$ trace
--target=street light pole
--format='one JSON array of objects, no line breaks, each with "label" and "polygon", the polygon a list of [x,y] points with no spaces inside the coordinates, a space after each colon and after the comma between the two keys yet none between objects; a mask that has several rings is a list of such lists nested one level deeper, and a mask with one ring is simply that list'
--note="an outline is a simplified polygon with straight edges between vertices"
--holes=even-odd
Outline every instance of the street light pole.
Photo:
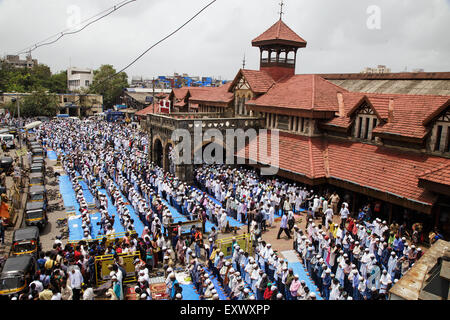
[{"label": "street light pole", "polygon": [[18,94],[17,96],[17,100],[16,98],[18,116],[19,125],[18,128],[19,144],[21,169],[23,169],[23,158],[21,153],[22,151],[22,137],[21,128],[20,109],[20,104]]}]

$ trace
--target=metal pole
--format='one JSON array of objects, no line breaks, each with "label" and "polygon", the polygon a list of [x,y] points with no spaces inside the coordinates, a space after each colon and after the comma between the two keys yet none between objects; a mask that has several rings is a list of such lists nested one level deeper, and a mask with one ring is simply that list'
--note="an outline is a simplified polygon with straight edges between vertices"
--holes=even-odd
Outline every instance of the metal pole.
[{"label": "metal pole", "polygon": [[153,105],[153,113],[155,113],[155,78],[153,77],[152,85],[153,91],[153,97],[152,101]]}]

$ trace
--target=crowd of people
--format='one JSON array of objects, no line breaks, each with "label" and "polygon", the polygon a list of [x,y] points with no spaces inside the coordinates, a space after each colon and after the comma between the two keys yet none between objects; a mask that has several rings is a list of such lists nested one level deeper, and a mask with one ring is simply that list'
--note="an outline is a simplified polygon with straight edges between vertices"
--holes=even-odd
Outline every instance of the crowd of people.
[{"label": "crowd of people", "polygon": [[[274,255],[270,244],[266,244],[262,239],[262,234],[268,225],[272,225],[275,213],[282,215],[277,239],[284,231],[289,239],[293,238],[293,246],[324,299],[337,300],[346,299],[365,300],[386,299],[388,290],[422,255],[422,249],[413,244],[410,246],[403,235],[405,225],[400,226],[394,222],[390,225],[378,218],[371,220],[370,205],[361,209],[357,217],[351,218],[348,202],[343,201],[339,209],[340,199],[336,192],[322,197],[294,183],[288,183],[272,177],[262,180],[255,171],[248,169],[239,170],[223,166],[204,166],[196,170],[196,179],[202,188],[213,194],[224,203],[228,213],[242,221],[246,221],[253,241],[258,244],[255,248],[256,255],[254,259],[260,263],[259,267],[271,282],[276,282],[285,299],[289,300],[302,298],[305,282],[298,281],[298,277]],[[295,214],[302,211],[307,221],[303,230],[295,224]]]},{"label": "crowd of people", "polygon": [[[282,216],[278,237],[284,232],[293,242],[293,246],[323,298],[332,300],[355,299],[384,299],[389,288],[421,255],[421,249],[409,246],[396,227],[378,219],[371,220],[369,207],[364,208],[358,217],[352,218],[346,201],[338,208],[342,201],[336,193],[320,196],[304,187],[274,178],[262,179],[254,170],[221,166],[200,166],[195,173],[195,187],[185,183],[148,160],[148,142],[146,134],[127,125],[93,121],[57,121],[44,122],[36,132],[37,139],[57,153],[72,184],[80,209],[74,216],[81,219],[82,236],[77,245],[63,245],[57,240],[51,251],[41,252],[38,262],[39,267],[27,291],[13,298],[24,300],[92,300],[98,292],[98,271],[95,264],[95,256],[113,254],[114,260],[109,266],[107,297],[112,300],[126,299],[125,282],[132,276],[136,278],[135,297],[140,300],[152,300],[150,276],[154,271],[161,272],[165,279],[167,299],[183,300],[182,288],[176,277],[175,269],[179,267],[189,275],[201,299],[219,300],[219,289],[232,300],[314,300],[318,298],[315,289],[309,287],[288,265],[263,238],[264,231],[275,224],[275,217]],[[240,248],[234,239],[230,257],[225,257],[216,243],[218,233],[229,231],[229,218],[245,223],[252,239],[253,248]],[[193,227],[189,234],[183,234],[180,225],[174,222],[173,212],[179,213],[188,220],[201,220],[202,227]],[[127,273],[122,257],[123,253],[136,254],[134,274]],[[87,190],[92,194],[100,220],[93,220],[86,198]],[[305,229],[298,228],[295,218],[300,214],[306,216],[307,222]],[[207,221],[214,225],[206,240],[204,236]],[[113,236],[122,232],[123,236],[108,240],[105,236]]]}]

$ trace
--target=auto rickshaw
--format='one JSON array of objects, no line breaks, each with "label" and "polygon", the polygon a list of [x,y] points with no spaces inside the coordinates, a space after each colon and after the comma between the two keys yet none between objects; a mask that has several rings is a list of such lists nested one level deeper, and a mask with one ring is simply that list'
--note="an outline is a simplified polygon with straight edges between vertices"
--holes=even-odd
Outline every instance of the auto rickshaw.
[{"label": "auto rickshaw", "polygon": [[39,173],[30,173],[29,178],[29,186],[40,185],[44,185],[44,176],[42,172],[37,172]]},{"label": "auto rickshaw", "polygon": [[13,162],[14,162],[13,158],[9,157],[2,157],[0,160],[0,172],[4,172],[8,175],[12,173],[13,169]]},{"label": "auto rickshaw", "polygon": [[36,148],[32,148],[31,151],[33,156],[45,156],[44,149],[41,147],[34,147]]},{"label": "auto rickshaw", "polygon": [[33,163],[35,164],[31,164],[30,173],[40,173],[38,172],[44,173],[45,171],[45,166],[41,163]]},{"label": "auto rickshaw", "polygon": [[37,142],[33,142],[29,145],[29,149],[31,150],[35,149],[42,148],[42,145]]},{"label": "auto rickshaw", "polygon": [[46,201],[28,201],[26,205],[25,212],[25,222],[27,226],[36,226],[40,228],[42,230],[46,225],[48,221],[47,212],[47,206],[45,202]]},{"label": "auto rickshaw", "polygon": [[26,228],[20,229],[15,230],[13,236],[13,242],[10,254],[13,256],[17,256],[27,254],[33,255],[37,259],[38,252],[41,250],[41,246],[39,234],[39,229],[34,226]]},{"label": "auto rickshaw", "polygon": [[17,128],[13,127],[9,127],[9,134],[14,134],[12,135],[17,136],[18,132]]},{"label": "auto rickshaw", "polygon": [[31,255],[23,255],[19,256],[12,256],[7,259],[3,267],[3,269],[0,275],[0,296],[9,296],[14,294],[18,294],[24,291],[28,290],[28,286],[36,269],[36,259]]},{"label": "auto rickshaw", "polygon": [[37,185],[36,186],[32,186],[29,188],[28,197],[28,201],[33,202],[43,201],[46,204],[48,204],[47,197],[47,191],[44,185]]}]

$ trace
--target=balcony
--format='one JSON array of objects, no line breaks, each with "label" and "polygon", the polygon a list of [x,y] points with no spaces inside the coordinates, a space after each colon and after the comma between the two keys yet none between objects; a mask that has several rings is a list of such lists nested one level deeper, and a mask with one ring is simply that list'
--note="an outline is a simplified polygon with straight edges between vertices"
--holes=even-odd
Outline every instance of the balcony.
[{"label": "balcony", "polygon": [[262,58],[261,61],[261,66],[264,67],[277,66],[294,68],[295,66],[295,59],[293,59],[279,58],[278,61],[275,57],[270,59],[268,58]]},{"label": "balcony", "polygon": [[148,127],[156,127],[170,130],[181,129],[185,129],[191,132],[200,127],[204,130],[213,129],[225,130],[228,129],[241,129],[245,130],[251,128],[257,128],[262,127],[264,123],[264,119],[253,117],[247,117],[231,118],[225,117],[220,113],[173,113],[169,115],[151,114],[147,115],[147,121]]}]

